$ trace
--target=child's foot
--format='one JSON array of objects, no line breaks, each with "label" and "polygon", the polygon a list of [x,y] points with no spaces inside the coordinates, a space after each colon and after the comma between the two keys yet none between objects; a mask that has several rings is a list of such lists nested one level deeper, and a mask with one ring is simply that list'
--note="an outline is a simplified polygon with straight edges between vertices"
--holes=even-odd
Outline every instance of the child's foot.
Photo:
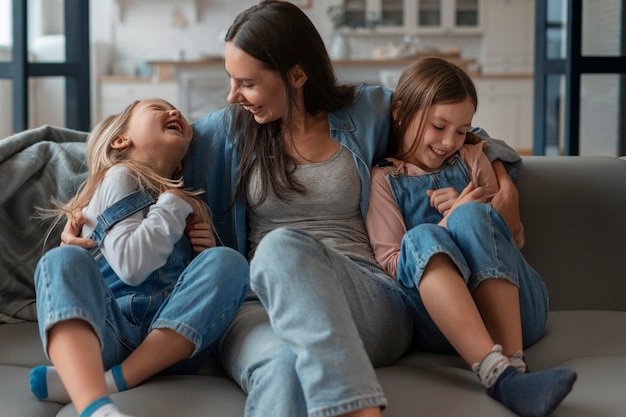
[{"label": "child's foot", "polygon": [[55,368],[46,366],[40,366],[33,368],[30,372],[30,390],[37,399],[42,400],[56,402],[63,404],[67,404],[71,402],[71,400]]},{"label": "child's foot", "polygon": [[514,367],[508,366],[488,390],[489,395],[522,417],[542,417],[549,416],[563,400],[571,390],[578,375],[572,370],[565,368],[555,368],[544,371],[531,373],[520,373]]},{"label": "child's foot", "polygon": [[[30,373],[30,390],[37,399],[47,401],[57,402],[63,404],[69,404],[71,400],[60,377],[57,372],[56,368],[52,366],[39,366],[32,369]],[[108,392],[111,394],[128,389],[121,372],[121,366],[117,365],[110,370],[106,371],[104,375]]]},{"label": "child's foot", "polygon": [[127,415],[120,412],[110,398],[106,397],[96,399],[81,412],[79,417],[132,417]]}]

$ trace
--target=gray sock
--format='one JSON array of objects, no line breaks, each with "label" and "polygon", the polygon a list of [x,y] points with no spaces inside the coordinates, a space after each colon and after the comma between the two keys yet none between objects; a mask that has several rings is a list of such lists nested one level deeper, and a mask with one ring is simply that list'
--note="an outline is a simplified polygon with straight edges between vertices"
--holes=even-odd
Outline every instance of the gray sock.
[{"label": "gray sock", "polygon": [[512,366],[522,373],[527,373],[528,369],[523,352],[522,350],[515,352],[513,355],[508,357],[509,360],[511,365]]},{"label": "gray sock", "polygon": [[480,363],[476,363],[472,365],[472,369],[486,388],[490,388],[495,381],[506,368],[511,365],[509,358],[502,354],[502,346],[496,344]]}]

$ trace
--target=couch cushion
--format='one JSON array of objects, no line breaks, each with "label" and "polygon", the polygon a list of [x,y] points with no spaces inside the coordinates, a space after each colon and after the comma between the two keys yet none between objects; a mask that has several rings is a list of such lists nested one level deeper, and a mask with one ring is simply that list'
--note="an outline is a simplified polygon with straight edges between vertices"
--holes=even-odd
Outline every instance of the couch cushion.
[{"label": "couch cushion", "polygon": [[40,401],[35,398],[31,393],[29,389],[29,376],[30,368],[0,365],[0,417],[49,417],[56,416],[62,405],[57,403]]},{"label": "couch cushion", "polygon": [[25,322],[15,324],[4,324],[0,325],[0,360],[3,365],[23,366],[31,368],[39,365],[50,364],[44,354],[41,340],[39,335],[37,322]]}]

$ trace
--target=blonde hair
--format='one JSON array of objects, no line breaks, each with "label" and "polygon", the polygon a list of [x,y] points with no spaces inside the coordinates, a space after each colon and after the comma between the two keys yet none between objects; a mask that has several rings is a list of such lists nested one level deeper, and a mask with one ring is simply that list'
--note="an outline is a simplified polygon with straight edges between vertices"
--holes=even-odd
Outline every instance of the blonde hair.
[{"label": "blonde hair", "polygon": [[[419,60],[407,67],[402,73],[392,98],[392,110],[394,122],[391,128],[389,147],[389,154],[401,160],[414,153],[420,141],[416,140],[410,149],[402,153],[402,145],[407,128],[417,113],[421,111],[421,115],[418,126],[417,138],[421,138],[432,107],[437,104],[444,103],[456,103],[461,102],[469,98],[474,106],[475,111],[477,107],[477,95],[474,84],[468,74],[456,65],[441,58],[435,57],[427,57]],[[481,139],[468,131],[465,143],[478,143]]]}]

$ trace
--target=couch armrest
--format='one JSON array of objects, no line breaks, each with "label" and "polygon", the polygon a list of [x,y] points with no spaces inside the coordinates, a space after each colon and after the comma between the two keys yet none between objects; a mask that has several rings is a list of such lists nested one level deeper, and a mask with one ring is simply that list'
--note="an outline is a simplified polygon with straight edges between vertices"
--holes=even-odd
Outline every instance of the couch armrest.
[{"label": "couch armrest", "polygon": [[626,310],[626,161],[620,158],[583,156],[560,157],[533,156],[524,158],[525,169],[516,183],[520,193],[520,211],[526,234],[526,245],[522,251],[530,263],[541,274],[549,290],[551,310],[580,309]]}]

